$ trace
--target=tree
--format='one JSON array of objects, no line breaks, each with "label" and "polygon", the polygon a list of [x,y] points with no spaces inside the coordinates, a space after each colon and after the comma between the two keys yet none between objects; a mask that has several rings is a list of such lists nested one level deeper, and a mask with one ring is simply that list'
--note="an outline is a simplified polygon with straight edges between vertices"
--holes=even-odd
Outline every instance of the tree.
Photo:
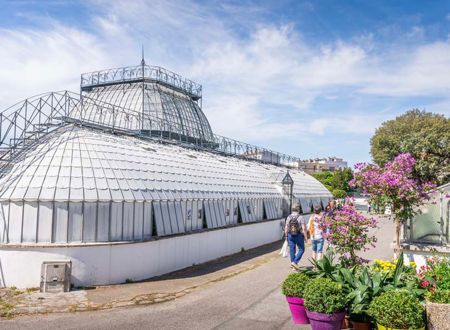
[{"label": "tree", "polygon": [[336,199],[342,199],[347,197],[347,192],[343,190],[339,189],[333,189],[332,192],[333,198]]},{"label": "tree", "polygon": [[447,183],[450,179],[450,119],[445,116],[415,109],[413,109],[400,116],[393,120],[386,121],[376,131],[374,135],[371,139],[371,154],[374,161],[378,166],[383,166],[394,159],[398,155],[402,153],[410,153],[416,160],[413,176],[422,182],[426,182],[430,181],[439,184]]},{"label": "tree", "polygon": [[329,171],[322,172],[318,173],[314,173],[313,176],[315,178],[323,184],[327,189],[333,193],[333,198],[345,198],[351,190],[351,189],[348,183],[353,177],[353,172],[351,168],[347,168],[343,169],[339,169],[333,172]]},{"label": "tree", "polygon": [[313,177],[319,181],[330,191],[331,191],[334,189],[333,184],[333,172],[327,171],[323,172],[317,173],[312,174]]},{"label": "tree", "polygon": [[334,189],[338,189],[347,192],[347,193],[351,191],[351,189],[348,183],[353,177],[353,172],[351,168],[345,168],[343,169],[339,169],[334,172],[333,173],[332,185]]},{"label": "tree", "polygon": [[422,183],[413,177],[413,171],[415,163],[414,157],[410,154],[406,153],[397,156],[383,167],[372,164],[359,163],[355,165],[356,171],[350,185],[356,188],[361,188],[363,192],[369,195],[369,203],[373,205],[390,205],[396,226],[396,252],[400,252],[400,234],[401,226],[414,216],[417,212],[417,207],[429,199],[429,192],[436,186],[431,183]]}]

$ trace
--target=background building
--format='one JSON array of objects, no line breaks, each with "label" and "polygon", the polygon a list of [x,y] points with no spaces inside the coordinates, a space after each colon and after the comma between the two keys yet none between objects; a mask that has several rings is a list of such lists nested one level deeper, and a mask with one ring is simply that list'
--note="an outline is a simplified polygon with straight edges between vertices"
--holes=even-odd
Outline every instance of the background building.
[{"label": "background building", "polygon": [[348,163],[341,158],[333,157],[329,157],[325,158],[319,158],[306,160],[302,160],[298,162],[298,167],[307,173],[310,174],[327,171],[335,171],[339,169],[343,169],[348,167]]}]

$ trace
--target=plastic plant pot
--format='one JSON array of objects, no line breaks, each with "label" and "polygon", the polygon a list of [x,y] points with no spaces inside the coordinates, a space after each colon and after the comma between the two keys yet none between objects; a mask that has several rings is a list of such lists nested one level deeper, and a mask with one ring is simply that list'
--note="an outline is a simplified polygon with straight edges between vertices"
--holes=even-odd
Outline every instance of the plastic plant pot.
[{"label": "plastic plant pot", "polygon": [[303,298],[294,297],[290,297],[286,296],[286,299],[289,305],[289,306],[294,324],[308,324],[310,323],[308,318],[306,314],[306,311],[304,306],[304,302]]},{"label": "plastic plant pot", "polygon": [[340,330],[341,328],[342,322],[345,316],[345,311],[328,314],[324,313],[312,312],[307,310],[306,312],[311,324],[312,330]]}]

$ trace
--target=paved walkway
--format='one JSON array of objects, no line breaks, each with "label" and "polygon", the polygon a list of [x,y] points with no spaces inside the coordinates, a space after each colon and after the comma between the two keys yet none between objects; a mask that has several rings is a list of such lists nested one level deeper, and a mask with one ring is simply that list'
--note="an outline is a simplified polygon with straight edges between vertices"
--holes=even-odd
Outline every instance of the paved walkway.
[{"label": "paved walkway", "polygon": [[[207,269],[198,267],[185,272],[179,272],[155,281],[128,285],[102,288],[98,290],[86,291],[87,298],[94,304],[107,307],[108,301],[131,301],[129,297],[136,297],[132,307],[109,309],[94,311],[78,312],[19,317],[12,320],[0,321],[0,329],[213,329],[309,329],[309,326],[294,326],[291,322],[290,313],[280,290],[280,284],[289,271],[289,261],[277,255],[279,245],[269,245],[263,249],[249,252],[211,264]],[[391,246],[394,229],[392,222],[387,219],[381,221],[381,228],[377,230],[378,243],[377,248],[365,254],[366,258],[390,258],[392,254]],[[171,294],[170,300],[155,304],[158,298],[155,293],[162,294]],[[306,264],[310,254],[309,249],[301,263]],[[140,302],[147,304],[139,306]]]},{"label": "paved walkway", "polygon": [[11,311],[13,315],[22,315],[39,313],[70,312],[97,310],[165,302],[178,298],[213,283],[218,282],[256,268],[279,257],[274,251],[278,250],[281,243],[277,242],[254,249],[219,259],[203,264],[162,276],[153,278],[148,281],[118,285],[104,286],[83,290],[77,290],[66,293],[53,294],[36,292],[14,295],[14,307]]}]

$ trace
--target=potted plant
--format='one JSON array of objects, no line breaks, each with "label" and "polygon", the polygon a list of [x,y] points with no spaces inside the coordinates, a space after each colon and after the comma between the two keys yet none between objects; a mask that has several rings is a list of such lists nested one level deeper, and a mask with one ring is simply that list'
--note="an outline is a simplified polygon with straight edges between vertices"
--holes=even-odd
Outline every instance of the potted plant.
[{"label": "potted plant", "polygon": [[425,329],[424,325],[423,308],[419,300],[407,290],[402,289],[400,290],[396,290],[388,291],[373,299],[369,307],[368,314],[376,320],[378,328],[378,330],[398,330],[409,329],[420,330]]},{"label": "potted plant", "polygon": [[305,289],[304,295],[306,312],[311,324],[313,330],[337,330],[341,329],[341,325],[345,315],[346,299],[342,285],[327,278],[319,278],[309,281]]},{"label": "potted plant", "polygon": [[368,261],[358,256],[358,252],[368,250],[370,246],[374,247],[377,239],[374,235],[369,234],[370,230],[377,227],[377,220],[374,218],[369,218],[357,210],[352,199],[348,198],[345,203],[340,209],[335,211],[333,216],[324,216],[320,222],[320,226],[328,243],[333,246],[334,251],[339,255],[339,259],[341,264],[346,267],[350,267],[363,264]]},{"label": "potted plant", "polygon": [[427,293],[426,298],[427,299],[426,306],[426,310],[428,326],[428,329],[433,330],[444,329],[449,326],[450,322],[450,290],[436,289],[437,290]]},{"label": "potted plant", "polygon": [[426,308],[428,327],[430,329],[443,329],[450,324],[450,258],[439,258],[436,257],[427,259],[426,265],[421,267],[418,274],[421,286],[427,290],[426,297]]},{"label": "potted plant", "polygon": [[304,290],[307,284],[310,280],[308,276],[302,273],[290,273],[284,281],[282,285],[282,293],[285,295],[291,311],[293,322],[296,324],[309,324],[309,321],[305,311],[303,295],[304,295]]}]

